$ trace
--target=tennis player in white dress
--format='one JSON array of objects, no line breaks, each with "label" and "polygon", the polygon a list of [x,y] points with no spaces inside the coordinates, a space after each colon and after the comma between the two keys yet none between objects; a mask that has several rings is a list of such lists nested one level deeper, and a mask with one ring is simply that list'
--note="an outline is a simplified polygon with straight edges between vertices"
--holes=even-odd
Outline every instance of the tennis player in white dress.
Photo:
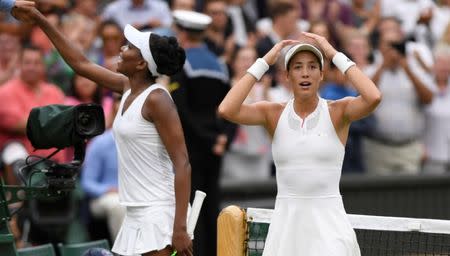
[{"label": "tennis player in white dress", "polygon": [[[339,184],[350,122],[363,118],[372,112],[381,101],[381,94],[373,82],[349,59],[342,53],[336,51],[325,38],[305,31],[298,41],[286,40],[279,42],[262,58],[257,60],[244,76],[232,88],[219,107],[219,113],[225,118],[236,123],[248,125],[263,125],[272,137],[272,151],[277,171],[277,179],[278,193],[274,211],[264,249],[263,256],[279,256],[292,255],[321,256],[325,255],[344,256],[360,256],[360,251],[355,233],[350,224],[345,211],[339,189]],[[276,62],[282,49],[287,46],[291,46],[285,55],[285,63],[288,80],[295,96],[286,103],[260,102],[246,105],[244,101],[255,82],[260,79],[271,65]],[[324,54],[347,76],[360,95],[328,102],[318,96],[319,84],[323,78]]]},{"label": "tennis player in white dress", "polygon": [[129,44],[122,47],[117,65],[117,72],[113,72],[90,61],[76,44],[70,41],[31,4],[17,1],[12,12],[17,19],[34,23],[45,32],[65,61],[79,74],[115,92],[123,94],[123,98],[113,126],[114,135],[117,145],[119,168],[119,195],[120,203],[126,206],[126,215],[112,250],[121,255],[168,256],[176,249],[178,256],[192,256],[192,242],[187,230],[187,212],[189,207],[190,187],[190,165],[180,120],[175,106],[168,91],[162,86],[156,83],[156,78],[163,74],[170,76],[180,71],[185,63],[185,53],[174,37],[164,37],[148,32],[140,32],[130,25],[125,26],[124,34]]}]

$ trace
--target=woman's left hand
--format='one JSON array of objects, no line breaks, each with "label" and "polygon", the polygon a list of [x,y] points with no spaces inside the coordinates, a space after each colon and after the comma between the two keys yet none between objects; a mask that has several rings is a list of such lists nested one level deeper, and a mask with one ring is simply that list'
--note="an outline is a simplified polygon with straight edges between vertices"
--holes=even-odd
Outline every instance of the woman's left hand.
[{"label": "woman's left hand", "polygon": [[314,39],[322,50],[327,58],[331,60],[337,52],[337,50],[329,43],[325,37],[317,35],[317,34],[306,32],[302,32],[302,34],[309,38]]},{"label": "woman's left hand", "polygon": [[173,232],[172,241],[172,248],[177,251],[177,256],[192,256],[193,254],[193,247],[191,238],[190,238],[185,229],[179,229],[175,228]]}]

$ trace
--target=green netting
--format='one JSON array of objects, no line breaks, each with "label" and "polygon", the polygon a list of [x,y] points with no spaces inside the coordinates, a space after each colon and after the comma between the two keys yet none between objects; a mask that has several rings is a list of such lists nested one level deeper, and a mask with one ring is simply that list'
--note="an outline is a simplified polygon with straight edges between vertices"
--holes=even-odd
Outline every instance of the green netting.
[{"label": "green netting", "polygon": [[269,224],[267,223],[263,223],[249,222],[248,224],[248,228],[249,240],[247,241],[248,255],[251,256],[261,256],[264,246],[266,237],[268,232]]}]

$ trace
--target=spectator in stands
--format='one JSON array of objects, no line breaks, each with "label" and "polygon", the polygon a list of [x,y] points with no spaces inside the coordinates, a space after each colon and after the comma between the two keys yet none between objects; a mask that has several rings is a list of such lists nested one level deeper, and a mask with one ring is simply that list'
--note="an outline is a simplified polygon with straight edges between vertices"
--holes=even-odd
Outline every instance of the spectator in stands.
[{"label": "spectator in stands", "polygon": [[282,103],[285,102],[289,101],[293,96],[293,94],[291,86],[289,85],[283,61],[280,60],[275,63],[274,68],[274,74],[273,76],[274,80],[273,84],[276,86],[272,86],[269,90],[268,95],[268,100],[272,102]]},{"label": "spectator in stands", "polygon": [[[297,21],[296,22],[297,30],[302,31],[306,31],[308,30],[310,25],[308,21],[301,18],[301,14],[302,12],[301,7],[298,1],[294,0],[269,0],[267,4],[270,8],[269,7],[270,11],[272,8],[280,3],[287,3],[292,5],[297,9],[298,13]],[[259,37],[267,35],[269,35],[272,33],[272,29],[273,23],[271,17],[263,17],[257,21],[256,26],[258,31]]]},{"label": "spectator in stands", "polygon": [[222,158],[233,137],[235,126],[221,119],[216,112],[218,106],[230,88],[228,71],[225,65],[204,44],[204,31],[211,21],[209,16],[197,12],[177,10],[174,14],[175,31],[180,44],[186,50],[186,61],[182,71],[171,77],[170,87],[173,99],[177,107],[183,128],[192,169],[192,195],[197,189],[204,191],[208,196],[202,209],[195,234],[194,245],[194,255],[216,255],[216,220],[218,216],[221,196],[220,192],[219,181]]},{"label": "spectator in stands", "polygon": [[300,0],[300,4],[302,11],[302,19],[306,20],[311,23],[319,21],[324,21],[324,22],[332,25],[336,32],[336,35],[340,38],[332,38],[335,40],[334,44],[342,37],[341,33],[345,32],[347,28],[353,26],[351,12],[351,7],[346,3],[342,1],[336,0]]},{"label": "spectator in stands", "polygon": [[[9,142],[14,140],[23,143],[29,154],[46,156],[55,150],[39,150],[35,151],[26,135],[26,126],[29,113],[32,108],[52,104],[63,104],[64,99],[64,95],[61,90],[54,85],[44,81],[45,75],[45,68],[42,50],[33,46],[25,46],[22,51],[19,62],[20,69],[20,73],[18,77],[12,78],[0,87],[0,148],[2,148]],[[66,160],[63,152],[59,152],[53,159],[63,162]]]},{"label": "spectator in stands", "polygon": [[102,16],[102,20],[109,20],[111,19],[115,21],[123,28],[126,24],[130,24],[139,30],[152,29],[163,27],[169,27],[172,22],[172,18],[169,7],[166,1],[158,0],[128,0],[126,1],[115,1],[110,3],[106,6]]},{"label": "spectator in stands", "polygon": [[257,41],[256,47],[259,57],[261,57],[275,45],[278,41],[285,39],[294,38],[298,36],[300,32],[297,26],[297,21],[299,17],[299,10],[294,4],[287,2],[282,1],[270,7],[271,8],[270,17],[272,21],[272,28],[270,34],[266,35]]},{"label": "spectator in stands", "polygon": [[[96,35],[96,24],[84,16],[80,15],[72,15],[70,16],[65,16],[61,20],[61,30],[68,39],[78,45],[89,58],[96,62],[98,57],[93,54],[92,44]],[[64,92],[67,95],[71,86],[72,80],[75,74],[73,70],[63,59],[56,48],[52,47],[50,51],[46,54],[45,59],[47,70],[48,80],[60,87]]]},{"label": "spectator in stands", "polygon": [[[413,1],[407,0],[399,0],[395,1],[387,0],[380,0],[381,12],[381,18],[390,17],[394,17],[399,20],[401,24],[401,28],[406,38],[412,38],[416,37],[416,35],[421,33],[420,30],[427,30],[429,26],[429,23],[433,15],[433,8],[436,4],[431,0],[417,0]],[[420,35],[417,39],[420,41]]]},{"label": "spectator in stands", "polygon": [[[61,3],[56,3],[52,1],[36,1],[36,8],[40,10],[49,20],[53,25],[59,25],[61,21],[61,17],[60,14],[65,7],[66,9],[67,0],[62,0]],[[48,54],[53,48],[51,41],[47,38],[42,30],[38,27],[32,24],[30,29],[27,23],[26,25],[19,25],[26,28],[26,38],[28,38],[32,44],[42,49],[44,53],[44,56]],[[62,2],[66,2],[63,5]]]},{"label": "spectator in stands", "polygon": [[352,23],[353,27],[360,31],[362,34],[367,36],[371,34],[375,28],[379,20],[380,16],[380,0],[351,0],[351,7],[352,13],[351,11]]},{"label": "spectator in stands", "polygon": [[[393,19],[385,19],[389,24],[390,29],[380,32],[379,49],[382,61],[373,72],[372,79],[384,95],[383,100],[374,113],[376,123],[370,134],[370,138],[365,139],[363,143],[364,156],[367,162],[368,171],[372,174],[386,175],[393,174],[419,174],[421,163],[423,155],[423,146],[420,140],[424,131],[424,106],[431,103],[433,98],[433,87],[430,79],[427,79],[426,72],[416,63],[417,56],[422,56],[421,53],[417,53],[413,47],[404,42],[404,38],[401,33],[400,24]],[[381,22],[380,26],[388,25]]]},{"label": "spectator in stands", "polygon": [[345,51],[350,55],[352,60],[354,60],[356,64],[360,67],[363,72],[367,72],[367,70],[373,69],[374,62],[374,58],[371,45],[370,44],[368,36],[358,30],[354,30],[348,32],[343,42]]},{"label": "spectator in stands", "polygon": [[97,23],[99,22],[98,9],[98,1],[96,0],[72,0],[73,4],[73,5],[68,11],[68,15],[80,15],[91,20],[93,22]]},{"label": "spectator in stands", "polygon": [[[89,208],[93,216],[97,218],[106,218],[112,242],[118,233],[125,215],[125,207],[119,204],[118,183],[118,172],[117,151],[114,140],[112,130],[108,129],[103,134],[96,137],[91,141],[87,149],[81,177],[81,184],[83,189],[89,198],[90,203]],[[115,116],[119,107],[121,96],[118,94],[114,94],[114,103],[112,107],[112,114]]]},{"label": "spectator in stands", "polygon": [[173,0],[168,2],[170,2],[170,7],[172,11],[177,10],[188,10],[193,11],[195,8],[196,1],[194,0]]},{"label": "spectator in stands", "polygon": [[[271,162],[270,147],[270,140],[267,133],[263,127],[243,125],[239,125],[237,129],[236,135],[230,146],[230,149],[225,154],[223,162],[223,178],[236,181],[248,181],[267,180],[270,176],[270,166]],[[247,70],[257,60],[257,54],[255,49],[251,47],[246,47],[238,50],[235,57],[233,58],[231,83],[232,85],[245,75]],[[244,102],[249,103],[254,103],[260,101],[267,100],[268,94],[268,89],[270,88],[271,82],[267,75],[261,82],[256,83],[247,97]]]},{"label": "spectator in stands", "polygon": [[314,33],[324,37],[335,47],[339,46],[340,41],[339,40],[334,29],[334,24],[327,23],[325,20],[318,20],[310,23],[310,26],[308,32]]},{"label": "spectator in stands", "polygon": [[21,45],[19,37],[13,34],[8,33],[4,32],[0,32],[0,84],[2,84],[13,77],[18,75],[18,64]]},{"label": "spectator in stands", "polygon": [[204,13],[208,15],[212,18],[212,21],[205,32],[205,42],[210,50],[219,57],[226,63],[230,63],[232,56],[237,47],[235,37],[233,33],[233,29],[231,25],[231,21],[227,13],[227,1],[223,0],[213,0],[205,3]]},{"label": "spectator in stands", "polygon": [[351,15],[350,17],[351,8],[345,3],[341,1],[333,0],[301,0],[302,18],[311,22],[321,20],[325,20],[332,24],[343,23],[347,25],[351,25]]},{"label": "spectator in stands", "polygon": [[450,88],[450,52],[441,52],[436,52],[435,56],[434,73],[434,81],[439,91],[435,95],[432,103],[426,107],[425,115],[426,125],[424,140],[426,149],[426,157],[423,169],[425,173],[441,174],[450,172]]},{"label": "spectator in stands", "polygon": [[113,71],[117,70],[117,60],[120,52],[120,48],[124,45],[125,41],[121,28],[115,21],[111,20],[107,20],[102,22],[99,26],[98,32],[98,36],[100,37],[102,43],[99,55],[99,64]]},{"label": "spectator in stands", "polygon": [[228,11],[227,9],[228,14],[231,19],[232,29],[233,33],[235,36],[235,40],[236,44],[240,47],[249,46],[254,46],[256,42],[256,29],[255,25],[256,21],[251,18],[251,15],[248,14],[246,8],[244,8],[247,0],[229,0],[228,3]]},{"label": "spectator in stands", "polygon": [[[261,57],[272,48],[275,44],[281,40],[288,39],[294,39],[298,37],[300,32],[297,22],[299,18],[299,10],[296,5],[290,2],[281,1],[279,2],[275,2],[271,7],[270,17],[272,21],[272,26],[269,34],[265,35],[259,39],[256,45],[256,49],[259,57]],[[271,66],[267,74],[267,75],[272,77],[272,82],[273,80],[275,67]]]}]

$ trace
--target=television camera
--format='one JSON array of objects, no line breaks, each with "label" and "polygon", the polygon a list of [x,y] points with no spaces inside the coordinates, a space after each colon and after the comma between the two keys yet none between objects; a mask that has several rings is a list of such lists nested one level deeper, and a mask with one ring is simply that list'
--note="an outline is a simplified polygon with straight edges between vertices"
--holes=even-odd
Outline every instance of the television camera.
[{"label": "television camera", "polygon": [[[42,107],[33,108],[30,113],[27,122],[26,132],[28,138],[35,149],[48,149],[55,148],[55,151],[50,155],[46,157],[29,157],[18,173],[19,176],[24,184],[20,186],[12,185],[4,185],[2,180],[0,180],[0,252],[5,256],[17,256],[15,245],[14,238],[9,229],[8,222],[11,217],[9,210],[8,205],[18,202],[31,199],[42,199],[57,198],[67,194],[75,188],[76,180],[85,156],[86,141],[91,138],[104,132],[105,128],[103,108],[97,104],[81,104],[76,106],[56,105],[50,105]],[[68,163],[57,163],[49,159],[62,149],[74,146],[74,156],[72,161]],[[41,173],[44,178],[36,185],[31,182],[33,175]]]}]

